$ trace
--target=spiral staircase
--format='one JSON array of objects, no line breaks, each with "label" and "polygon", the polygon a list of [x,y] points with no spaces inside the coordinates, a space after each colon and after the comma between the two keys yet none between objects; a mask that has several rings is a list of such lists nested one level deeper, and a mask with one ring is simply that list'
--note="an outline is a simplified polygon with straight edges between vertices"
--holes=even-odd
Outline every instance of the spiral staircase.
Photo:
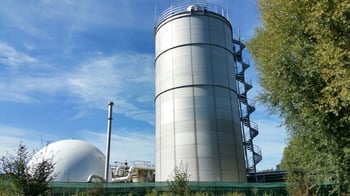
[{"label": "spiral staircase", "polygon": [[261,149],[256,145],[254,145],[253,140],[259,133],[258,126],[255,122],[251,121],[250,118],[251,113],[255,111],[255,106],[252,100],[248,99],[247,94],[250,89],[252,89],[252,82],[245,77],[245,72],[250,66],[248,60],[243,60],[243,50],[245,49],[245,45],[238,39],[233,39],[233,43],[234,59],[236,66],[237,93],[238,93],[240,104],[240,116],[242,131],[243,145],[245,152],[245,157],[246,163],[247,173],[256,173],[256,166],[262,159]]}]

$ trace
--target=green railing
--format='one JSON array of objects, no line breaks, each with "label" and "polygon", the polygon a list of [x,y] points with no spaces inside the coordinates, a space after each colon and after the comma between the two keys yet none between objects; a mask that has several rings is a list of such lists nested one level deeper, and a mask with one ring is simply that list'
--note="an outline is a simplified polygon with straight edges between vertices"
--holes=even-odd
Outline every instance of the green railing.
[{"label": "green railing", "polygon": [[[146,183],[74,183],[54,182],[50,184],[50,189],[51,195],[71,195],[83,193],[86,192],[90,193],[94,191],[99,192],[103,192],[104,195],[144,195],[151,192],[155,190],[159,193],[168,192],[168,185],[166,182]],[[287,195],[286,187],[285,183],[233,183],[211,182],[190,182],[189,184],[190,192],[199,194],[198,193],[218,195],[223,195],[229,193],[243,193],[247,196],[252,195],[267,195],[280,196]]]},{"label": "green railing", "polygon": [[[73,196],[96,195],[106,195],[121,196],[125,195],[129,196],[134,195],[145,195],[155,190],[159,194],[166,192],[168,192],[168,185],[166,182],[146,183],[84,183],[62,182],[54,182],[50,183],[48,195],[57,196]],[[195,193],[196,196],[201,195],[226,195],[265,196],[287,196],[286,183],[234,183],[212,182],[190,182],[189,186],[191,193]],[[337,195],[337,193],[331,193],[333,189],[332,184],[326,184],[321,186],[316,195],[322,196]],[[7,188],[12,184],[5,181],[0,181],[0,195],[4,195]],[[149,194],[153,196],[157,194]]]}]

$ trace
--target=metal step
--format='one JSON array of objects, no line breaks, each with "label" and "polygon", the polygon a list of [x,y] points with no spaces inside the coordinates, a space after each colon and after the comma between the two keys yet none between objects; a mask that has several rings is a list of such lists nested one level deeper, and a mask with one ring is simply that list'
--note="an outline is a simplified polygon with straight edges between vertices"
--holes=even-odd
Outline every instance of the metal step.
[{"label": "metal step", "polygon": [[246,169],[248,173],[256,173],[256,165],[262,160],[261,149],[257,146],[253,144],[253,139],[259,134],[258,125],[254,122],[250,121],[250,114],[255,111],[255,105],[252,101],[247,98],[247,92],[252,89],[252,84],[251,80],[245,78],[245,73],[246,69],[250,67],[249,60],[243,60],[243,50],[245,49],[245,45],[238,39],[233,39],[233,47],[234,59],[236,67],[236,76],[238,97],[240,102],[240,119],[242,124],[242,128],[243,146],[245,150],[246,160]]}]

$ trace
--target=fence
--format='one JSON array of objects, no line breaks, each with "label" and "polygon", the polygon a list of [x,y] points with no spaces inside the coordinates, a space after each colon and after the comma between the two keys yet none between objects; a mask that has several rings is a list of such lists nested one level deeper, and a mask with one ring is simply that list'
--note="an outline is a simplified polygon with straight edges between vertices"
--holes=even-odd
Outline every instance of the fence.
[{"label": "fence", "polygon": [[[51,195],[58,195],[56,196],[80,194],[84,192],[86,193],[101,192],[105,195],[144,195],[153,191],[153,190],[157,190],[158,193],[167,192],[168,190],[168,185],[166,182],[146,183],[74,183],[54,182],[50,184],[50,191]],[[189,185],[190,191],[194,193],[198,193],[218,195],[223,195],[229,193],[243,193],[247,196],[254,195],[263,195],[280,196],[287,195],[286,187],[285,183],[234,183],[212,182],[190,182]]]}]

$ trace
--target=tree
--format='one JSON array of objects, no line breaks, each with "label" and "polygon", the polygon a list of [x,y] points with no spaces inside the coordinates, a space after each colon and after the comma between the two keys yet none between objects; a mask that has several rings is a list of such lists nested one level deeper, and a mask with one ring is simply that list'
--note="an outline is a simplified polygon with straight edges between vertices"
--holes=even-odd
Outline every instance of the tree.
[{"label": "tree", "polygon": [[[337,177],[333,171],[335,171],[335,164],[328,164],[335,162],[334,158],[332,151],[332,146],[331,141],[325,142],[327,141],[325,138],[313,141],[309,140],[298,135],[290,139],[289,144],[284,150],[283,159],[281,163],[281,167],[288,170],[287,175],[288,183],[287,187],[290,195],[312,195],[317,194],[322,185],[329,184]],[[316,141],[318,144],[316,149],[314,144]],[[318,134],[318,139],[320,136]]]},{"label": "tree", "polygon": [[[263,25],[257,29],[254,37],[249,42],[247,46],[255,61],[263,92],[259,95],[259,99],[270,107],[271,111],[281,115],[289,132],[291,141],[296,138],[303,144],[308,144],[307,152],[316,152],[310,157],[305,157],[300,153],[296,153],[296,146],[291,142],[287,154],[293,156],[284,156],[284,159],[299,159],[304,170],[312,168],[317,170],[333,168],[336,182],[340,192],[349,189],[350,169],[350,55],[350,2],[341,0],[301,0],[297,1],[277,0],[259,0],[259,6]],[[320,160],[325,154],[328,159],[327,163],[321,164]]]},{"label": "tree", "polygon": [[21,143],[15,155],[8,154],[0,159],[0,165],[1,173],[5,174],[7,180],[15,186],[14,190],[12,190],[15,195],[22,195],[31,196],[44,195],[48,191],[49,187],[48,185],[52,178],[51,174],[53,173],[54,169],[54,164],[51,159],[45,159],[44,156],[38,157],[33,157],[33,153],[28,153],[26,146]]},{"label": "tree", "polygon": [[175,165],[174,172],[170,177],[170,181],[167,181],[169,188],[169,192],[173,195],[179,196],[183,196],[190,195],[190,192],[188,184],[189,184],[189,174],[187,173],[187,169],[183,167],[183,166],[182,162],[179,167]]}]

